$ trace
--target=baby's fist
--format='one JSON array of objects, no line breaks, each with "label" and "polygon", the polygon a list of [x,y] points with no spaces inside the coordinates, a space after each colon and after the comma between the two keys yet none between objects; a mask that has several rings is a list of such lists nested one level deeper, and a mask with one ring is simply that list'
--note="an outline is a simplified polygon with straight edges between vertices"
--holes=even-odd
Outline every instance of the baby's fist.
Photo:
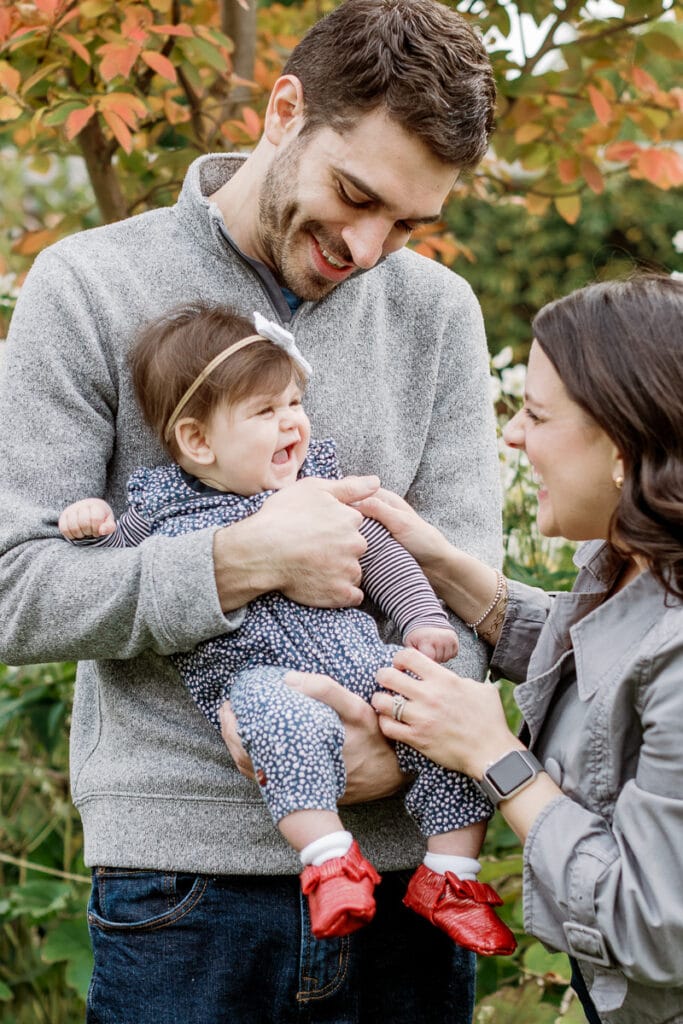
[{"label": "baby's fist", "polygon": [[412,630],[404,639],[406,645],[416,649],[426,656],[439,663],[446,662],[457,655],[459,647],[457,636],[453,630],[447,628],[431,627],[426,626]]}]

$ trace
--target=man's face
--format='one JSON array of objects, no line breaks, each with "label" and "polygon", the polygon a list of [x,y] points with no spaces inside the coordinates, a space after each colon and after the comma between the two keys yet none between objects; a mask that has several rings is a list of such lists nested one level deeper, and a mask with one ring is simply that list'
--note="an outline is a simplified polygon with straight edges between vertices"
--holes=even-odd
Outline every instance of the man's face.
[{"label": "man's face", "polygon": [[379,260],[404,246],[416,226],[436,220],[457,176],[457,169],[438,160],[424,143],[388,119],[381,108],[364,116],[343,135],[327,127],[295,138],[277,151],[262,184],[259,199],[258,255],[285,285],[302,299],[318,300],[357,271],[372,268]]}]

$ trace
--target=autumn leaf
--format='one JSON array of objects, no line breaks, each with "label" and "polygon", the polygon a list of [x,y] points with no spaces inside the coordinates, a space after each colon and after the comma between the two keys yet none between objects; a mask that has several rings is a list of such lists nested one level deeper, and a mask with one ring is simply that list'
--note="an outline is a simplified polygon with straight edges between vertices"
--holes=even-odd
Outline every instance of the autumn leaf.
[{"label": "autumn leaf", "polygon": [[98,48],[97,52],[103,56],[100,66],[100,74],[107,83],[119,75],[125,78],[129,76],[135,62],[140,52],[139,46],[134,43],[125,44],[119,43],[106,43]]},{"label": "autumn leaf", "polygon": [[558,176],[561,182],[566,185],[573,183],[578,176],[579,171],[577,158],[566,158],[559,160],[557,164]]},{"label": "autumn leaf", "polygon": [[193,37],[193,30],[188,24],[163,24],[161,25],[154,25],[150,26],[149,31],[155,34],[167,36],[174,36]]},{"label": "autumn leaf", "polygon": [[601,194],[604,190],[604,180],[602,174],[594,162],[588,158],[583,157],[580,162],[580,171],[589,187],[595,194]]},{"label": "autumn leaf", "polygon": [[647,92],[655,92],[659,91],[659,86],[653,77],[641,68],[635,66],[631,71],[631,78],[634,84],[640,89]]},{"label": "autumn leaf", "polygon": [[80,109],[73,110],[68,116],[65,123],[65,130],[67,138],[70,141],[78,135],[96,112],[95,106],[91,104]]},{"label": "autumn leaf", "polygon": [[251,108],[246,106],[242,108],[242,114],[247,133],[251,138],[256,139],[261,135],[261,120],[256,112]]},{"label": "autumn leaf", "polygon": [[0,122],[12,121],[19,117],[23,112],[23,108],[10,96],[0,97]]},{"label": "autumn leaf", "polygon": [[515,133],[515,141],[520,145],[522,145],[536,140],[546,133],[543,126],[537,123],[528,123],[519,127]]},{"label": "autumn leaf", "polygon": [[43,13],[49,16],[53,16],[58,10],[62,4],[62,0],[34,0],[36,7]]},{"label": "autumn leaf", "polygon": [[177,75],[174,67],[169,59],[156,51],[150,50],[144,50],[141,54],[142,59],[159,75],[175,84],[177,81]]},{"label": "autumn leaf", "polygon": [[97,105],[103,114],[105,110],[112,111],[131,129],[136,129],[139,118],[145,116],[147,112],[145,105],[137,96],[127,93],[111,93],[101,97]]},{"label": "autumn leaf", "polygon": [[7,92],[17,94],[21,81],[21,76],[18,70],[5,61],[0,61],[0,86]]},{"label": "autumn leaf", "polygon": [[60,232],[53,228],[25,232],[12,246],[12,251],[24,255],[34,255],[47,246],[51,244],[59,238]]},{"label": "autumn leaf", "polygon": [[9,38],[11,31],[11,14],[8,8],[0,8],[0,42],[3,42]]},{"label": "autumn leaf", "polygon": [[117,141],[126,153],[131,153],[133,146],[132,137],[128,128],[120,116],[112,110],[103,110],[102,115]]},{"label": "autumn leaf", "polygon": [[639,152],[641,147],[636,142],[624,141],[618,141],[606,147],[605,152],[606,159],[613,162],[626,162],[630,160]]},{"label": "autumn leaf", "polygon": [[588,85],[588,93],[590,101],[596,116],[602,125],[608,125],[612,117],[612,106],[602,92],[593,85]]},{"label": "autumn leaf", "polygon": [[60,32],[59,35],[67,44],[86,64],[91,65],[91,57],[89,52],[80,40],[70,34],[64,32]]},{"label": "autumn leaf", "polygon": [[569,224],[575,224],[579,217],[581,209],[581,200],[578,194],[558,196],[554,199],[555,206],[560,216]]}]

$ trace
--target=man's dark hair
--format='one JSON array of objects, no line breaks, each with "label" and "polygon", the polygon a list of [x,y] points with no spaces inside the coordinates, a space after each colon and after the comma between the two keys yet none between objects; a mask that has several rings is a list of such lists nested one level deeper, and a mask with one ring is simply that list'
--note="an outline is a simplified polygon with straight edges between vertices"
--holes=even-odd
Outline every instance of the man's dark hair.
[{"label": "man's dark hair", "polygon": [[485,153],[492,128],[496,92],[492,69],[481,39],[462,16],[435,0],[348,0],[316,24],[293,50],[282,73],[295,75],[303,85],[306,133],[327,126],[341,133],[354,126],[359,117],[383,106],[389,118],[420,138],[439,160],[463,169],[473,168]]}]

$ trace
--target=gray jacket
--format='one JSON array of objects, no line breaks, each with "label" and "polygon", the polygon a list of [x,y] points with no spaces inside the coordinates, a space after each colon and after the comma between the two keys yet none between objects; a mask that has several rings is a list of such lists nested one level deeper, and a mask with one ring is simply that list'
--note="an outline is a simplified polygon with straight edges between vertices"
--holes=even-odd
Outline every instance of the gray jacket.
[{"label": "gray jacket", "polygon": [[576,957],[602,1020],[613,1024],[673,1024],[683,1019],[683,604],[668,599],[651,574],[646,572],[602,604],[623,563],[606,544],[590,541],[575,556],[580,571],[573,593],[550,594],[512,583],[510,605],[492,664],[494,672],[518,682],[515,694],[529,731],[529,745],[539,751],[546,768],[565,793],[543,810],[531,829],[524,847],[524,928],[553,949],[563,950]]},{"label": "gray jacket", "polygon": [[[80,659],[71,734],[71,785],[84,825],[86,863],[216,873],[271,874],[297,872],[297,859],[275,830],[255,784],[239,776],[218,735],[197,711],[166,656],[231,630],[235,620],[222,615],[216,591],[212,558],[213,528],[178,538],[152,537],[136,549],[81,550],[60,540],[56,524],[60,509],[77,498],[100,494],[120,513],[125,506],[125,483],[134,467],[169,461],[141,419],[125,363],[131,336],[141,323],[183,301],[230,302],[248,316],[254,310],[284,320],[290,312],[274,282],[259,275],[225,238],[218,209],[206,199],[231,175],[240,158],[225,155],[202,157],[190,167],[177,205],[67,238],[40,254],[22,289],[7,342],[0,408],[0,655],[8,663]],[[500,496],[494,425],[488,386],[488,358],[480,309],[467,283],[441,265],[403,249],[371,271],[346,281],[319,303],[303,302],[290,324],[302,351],[315,369],[305,400],[316,436],[335,436],[345,472],[376,473],[462,546],[489,560],[500,560]],[[420,860],[423,844],[399,797],[343,811],[346,822],[379,870],[408,867]],[[462,671],[484,676],[486,651],[461,629]]]}]

